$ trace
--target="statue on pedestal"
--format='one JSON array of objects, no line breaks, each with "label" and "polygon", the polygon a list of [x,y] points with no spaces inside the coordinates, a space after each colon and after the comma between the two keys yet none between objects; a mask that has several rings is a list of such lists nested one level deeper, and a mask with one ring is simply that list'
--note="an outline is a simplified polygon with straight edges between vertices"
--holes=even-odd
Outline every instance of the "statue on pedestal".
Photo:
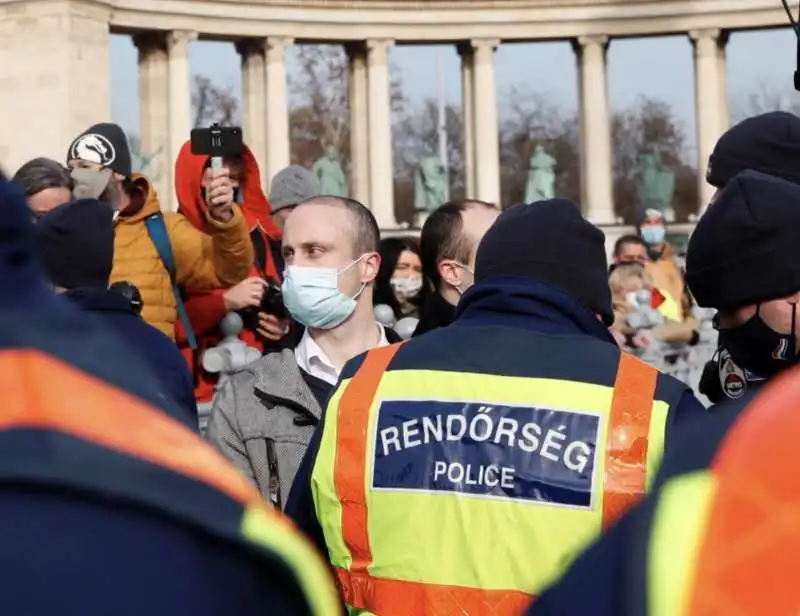
[{"label": "statue on pedestal", "polygon": [[555,194],[555,174],[554,169],[557,163],[554,157],[548,154],[541,144],[537,144],[531,157],[525,195],[525,203],[531,203],[537,201],[554,198]]},{"label": "statue on pedestal", "polygon": [[414,205],[416,213],[425,215],[449,200],[449,182],[448,173],[439,156],[431,155],[423,158],[420,162],[415,175],[414,198]]},{"label": "statue on pedestal", "polygon": [[346,178],[339,160],[337,148],[331,144],[325,147],[325,155],[319,159],[314,163],[312,171],[320,181],[321,195],[330,195],[342,197],[348,197],[348,186]]},{"label": "statue on pedestal", "polygon": [[675,187],[675,175],[674,171],[663,165],[658,147],[646,147],[639,155],[636,171],[637,199],[637,208],[641,211],[648,208],[655,208],[662,212],[667,222],[673,222],[675,218],[673,203],[673,198]]}]

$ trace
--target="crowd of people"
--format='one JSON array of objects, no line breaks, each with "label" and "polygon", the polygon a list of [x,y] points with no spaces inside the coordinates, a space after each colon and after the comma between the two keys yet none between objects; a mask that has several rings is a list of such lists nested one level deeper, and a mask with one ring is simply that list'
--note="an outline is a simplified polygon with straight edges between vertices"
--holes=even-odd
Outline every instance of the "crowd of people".
[{"label": "crowd of people", "polygon": [[[134,171],[127,136],[115,123],[96,123],[74,138],[63,161],[36,157],[0,183],[1,378],[10,396],[0,418],[0,465],[5,593],[17,613],[242,614],[268,607],[269,614],[516,615],[668,616],[733,613],[789,615],[799,604],[791,577],[794,478],[792,437],[800,375],[776,378],[797,363],[800,242],[800,117],[777,111],[747,119],[722,135],[710,159],[708,181],[719,189],[691,236],[685,257],[674,254],[663,213],[643,203],[635,232],[616,241],[609,266],[603,232],[583,218],[577,204],[558,198],[505,208],[474,199],[444,203],[427,217],[417,238],[383,237],[368,206],[350,198],[322,194],[316,174],[295,164],[276,174],[265,191],[258,162],[246,146],[217,165],[186,142],[174,162],[178,212],[166,211],[150,179]],[[717,349],[706,365],[700,390],[714,404],[707,409],[688,386],[636,357],[656,342],[694,346],[700,339],[696,307],[716,310]],[[247,359],[225,374],[209,370],[204,357],[223,343]],[[222,323],[232,315],[241,326],[236,347]],[[211,406],[207,431],[198,426],[198,404]]]}]

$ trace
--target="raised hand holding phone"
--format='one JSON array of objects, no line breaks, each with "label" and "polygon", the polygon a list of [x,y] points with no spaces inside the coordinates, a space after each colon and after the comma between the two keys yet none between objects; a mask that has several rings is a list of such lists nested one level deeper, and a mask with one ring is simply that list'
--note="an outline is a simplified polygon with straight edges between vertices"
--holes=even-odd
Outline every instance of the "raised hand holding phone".
[{"label": "raised hand holding phone", "polygon": [[226,157],[240,156],[243,150],[242,130],[237,127],[222,127],[213,123],[209,128],[203,128],[193,129],[191,133],[191,149],[193,154],[210,155],[210,167],[205,170],[204,184],[206,188],[206,202],[209,208],[209,212],[212,217],[222,222],[228,222],[233,215],[234,191],[230,176],[230,171],[223,165]]}]

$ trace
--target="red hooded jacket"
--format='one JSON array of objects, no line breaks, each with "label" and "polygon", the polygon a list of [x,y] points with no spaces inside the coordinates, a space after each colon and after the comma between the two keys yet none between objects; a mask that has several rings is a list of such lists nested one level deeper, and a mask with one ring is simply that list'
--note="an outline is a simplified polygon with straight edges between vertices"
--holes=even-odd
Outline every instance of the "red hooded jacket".
[{"label": "red hooded jacket", "polygon": [[[215,346],[221,339],[218,325],[227,312],[223,296],[226,289],[202,292],[185,289],[187,296],[186,307],[198,344],[198,349],[194,352],[188,347],[183,327],[179,322],[176,329],[176,339],[195,377],[195,394],[199,402],[211,401],[218,375],[204,372],[198,362],[205,349]],[[256,263],[249,275],[281,280],[272,256],[270,244],[280,242],[281,234],[271,217],[271,208],[261,186],[261,176],[257,161],[250,149],[245,146],[242,156],[243,164],[240,187],[242,197],[240,207],[251,233],[256,254]],[[206,220],[204,214],[206,207],[202,179],[209,156],[191,154],[191,144],[187,141],[180,150],[175,167],[175,189],[179,204],[179,211],[198,229],[205,230]],[[263,344],[254,333],[244,329],[239,338],[263,351]],[[259,254],[264,256],[263,263],[259,264]],[[256,246],[255,242],[262,242],[261,246]]]}]

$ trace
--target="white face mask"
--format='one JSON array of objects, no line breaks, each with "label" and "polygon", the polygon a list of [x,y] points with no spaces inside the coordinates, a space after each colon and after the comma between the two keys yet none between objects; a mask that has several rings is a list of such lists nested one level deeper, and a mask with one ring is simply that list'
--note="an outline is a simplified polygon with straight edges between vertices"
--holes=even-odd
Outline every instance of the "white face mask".
[{"label": "white face mask", "polygon": [[364,283],[354,297],[349,297],[340,291],[338,285],[339,275],[347,271],[363,259],[363,255],[341,270],[334,268],[294,266],[288,266],[285,272],[282,287],[283,301],[291,316],[300,323],[308,327],[323,329],[333,329],[349,318],[355,310],[358,297],[366,286]]},{"label": "white face mask", "polygon": [[421,290],[423,282],[422,277],[423,276],[417,275],[416,276],[404,277],[394,277],[390,280],[390,284],[396,296],[401,300],[406,300],[415,296]]}]

